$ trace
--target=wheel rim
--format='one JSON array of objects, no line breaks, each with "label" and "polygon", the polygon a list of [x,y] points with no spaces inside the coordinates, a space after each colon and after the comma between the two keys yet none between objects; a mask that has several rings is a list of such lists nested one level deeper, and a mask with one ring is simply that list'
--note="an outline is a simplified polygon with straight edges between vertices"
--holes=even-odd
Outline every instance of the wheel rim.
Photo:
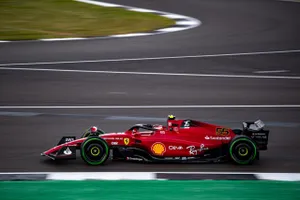
[{"label": "wheel rim", "polygon": [[90,144],[92,145],[88,145],[86,151],[86,156],[89,160],[93,162],[98,161],[103,157],[103,153],[100,152],[103,152],[103,149],[100,144]]},{"label": "wheel rim", "polygon": [[249,145],[245,143],[240,143],[242,144],[238,144],[234,147],[234,151],[237,153],[234,153],[235,158],[238,160],[245,161],[250,160],[253,155],[253,148]]},{"label": "wheel rim", "polygon": [[240,147],[238,151],[238,153],[240,156],[244,156],[248,155],[249,150],[247,149],[249,148],[244,147]]},{"label": "wheel rim", "polygon": [[251,162],[256,156],[257,151],[256,149],[256,145],[250,140],[246,138],[242,138],[240,139],[236,139],[238,140],[234,141],[230,148],[230,152],[229,152],[231,157],[236,163],[241,164],[247,164]]},{"label": "wheel rim", "polygon": [[91,155],[95,157],[99,155],[101,152],[100,148],[97,146],[93,146],[90,150]]},{"label": "wheel rim", "polygon": [[98,165],[103,163],[109,155],[109,149],[106,143],[100,140],[98,139],[100,138],[90,138],[88,142],[84,143],[81,150],[83,159],[89,164],[94,165]]}]

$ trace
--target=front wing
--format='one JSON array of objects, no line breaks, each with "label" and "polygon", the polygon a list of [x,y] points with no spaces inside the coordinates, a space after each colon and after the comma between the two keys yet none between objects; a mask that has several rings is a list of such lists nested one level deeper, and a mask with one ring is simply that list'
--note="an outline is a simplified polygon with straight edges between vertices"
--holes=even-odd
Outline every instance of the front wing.
[{"label": "front wing", "polygon": [[54,160],[65,160],[76,159],[76,146],[65,146],[60,149],[60,150],[55,153],[51,154],[47,154],[41,153],[41,156],[45,156]]}]

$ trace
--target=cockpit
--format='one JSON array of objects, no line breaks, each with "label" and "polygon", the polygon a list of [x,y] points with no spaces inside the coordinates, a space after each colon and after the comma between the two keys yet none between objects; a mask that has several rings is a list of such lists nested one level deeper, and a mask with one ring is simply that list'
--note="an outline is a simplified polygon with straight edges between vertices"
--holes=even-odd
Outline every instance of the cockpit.
[{"label": "cockpit", "polygon": [[184,128],[199,127],[202,125],[198,122],[193,120],[187,119],[184,120],[168,120],[168,129],[171,130],[175,128],[176,129],[180,128],[180,129]]},{"label": "cockpit", "polygon": [[172,115],[169,115],[168,118],[167,123],[167,127],[157,124],[154,125],[150,124],[136,124],[127,131],[132,132],[132,134],[147,135],[153,135],[155,132],[160,131],[164,131],[166,130],[173,131],[177,132],[180,129],[185,129],[195,127],[200,127],[201,125],[201,123],[197,121],[189,119],[180,120],[176,120],[176,117]]},{"label": "cockpit", "polygon": [[155,133],[155,132],[159,130],[155,125],[147,124],[135,124],[135,125],[131,127],[128,131],[133,133],[132,134],[150,135],[149,134],[151,135]]}]

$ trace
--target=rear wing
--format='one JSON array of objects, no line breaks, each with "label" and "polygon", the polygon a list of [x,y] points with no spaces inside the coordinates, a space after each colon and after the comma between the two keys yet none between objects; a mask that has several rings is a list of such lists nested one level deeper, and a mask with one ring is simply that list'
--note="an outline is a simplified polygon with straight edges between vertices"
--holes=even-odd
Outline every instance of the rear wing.
[{"label": "rear wing", "polygon": [[264,122],[260,120],[258,120],[254,122],[243,122],[243,128],[244,130],[248,130],[251,131],[249,130],[256,131],[263,130],[265,126]]},{"label": "rear wing", "polygon": [[256,143],[260,151],[261,150],[267,150],[268,141],[269,135],[270,130],[265,129],[265,125],[263,121],[259,120],[258,120],[254,122],[243,122],[243,134],[248,136],[253,139]]}]

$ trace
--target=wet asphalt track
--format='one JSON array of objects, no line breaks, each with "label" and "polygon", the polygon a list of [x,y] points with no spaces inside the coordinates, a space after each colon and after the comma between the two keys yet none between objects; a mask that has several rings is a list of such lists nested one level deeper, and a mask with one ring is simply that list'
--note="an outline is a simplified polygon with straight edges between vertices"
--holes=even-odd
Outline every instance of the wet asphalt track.
[{"label": "wet asphalt track", "polygon": [[[300,172],[300,135],[298,130],[300,126],[300,108],[205,108],[189,109],[185,108],[171,109],[164,109],[0,109],[1,144],[0,149],[0,171],[164,171],[242,171],[265,172]],[[156,36],[133,38],[64,42],[28,42],[5,44],[0,44],[0,63],[106,59],[207,54],[230,53],[295,49],[300,49],[299,28],[300,4],[267,0],[252,1],[238,0],[223,1],[207,0],[196,1],[192,0],[158,0],[146,1],[127,0],[114,2],[140,7],[166,11],[194,17],[202,21],[202,25],[192,30]],[[299,80],[279,79],[261,79],[167,76],[106,74],[83,73],[19,71],[0,70],[0,105],[130,105],[160,105],[275,104],[300,104]],[[260,161],[251,166],[234,166],[230,164],[178,165],[170,164],[148,165],[114,162],[101,167],[88,167],[80,160],[54,164],[40,157],[40,152],[55,145],[63,134],[73,134],[79,136],[82,130],[95,124],[107,131],[122,131],[135,123],[143,122],[150,123],[165,123],[164,119],[170,112],[180,117],[186,117],[238,127],[243,120],[254,120],[259,118],[265,121],[271,130],[268,151],[262,153]],[[254,75],[253,71],[268,70],[289,70],[279,75],[292,76],[300,76],[300,70],[298,66],[300,59],[299,53],[178,59],[79,64],[25,66],[36,68],[127,71],[179,73],[239,74]]]}]

